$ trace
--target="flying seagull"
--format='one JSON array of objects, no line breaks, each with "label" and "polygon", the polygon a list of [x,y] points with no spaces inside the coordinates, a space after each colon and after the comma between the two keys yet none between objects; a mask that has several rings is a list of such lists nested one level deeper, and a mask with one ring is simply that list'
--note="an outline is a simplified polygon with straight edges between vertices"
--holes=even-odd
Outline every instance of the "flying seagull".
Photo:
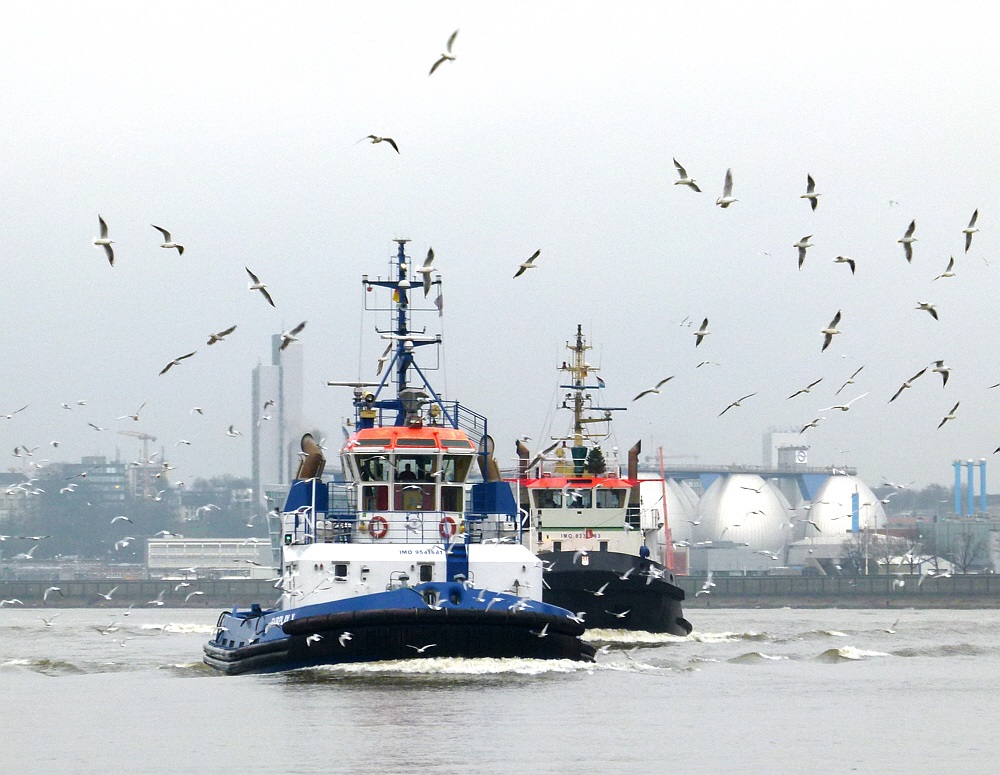
[{"label": "flying seagull", "polygon": [[673,162],[680,178],[673,184],[678,185],[685,185],[697,192],[701,192],[694,179],[689,177],[684,167],[673,157]]},{"label": "flying seagull", "polygon": [[824,411],[836,409],[846,412],[854,402],[868,395],[870,391],[867,392],[856,397],[850,401],[845,404],[839,405],[835,405],[819,410]]},{"label": "flying seagull", "polygon": [[9,414],[4,415],[0,415],[5,419],[11,420],[14,415],[23,411],[28,408],[28,404]]},{"label": "flying seagull", "polygon": [[945,271],[941,274],[934,278],[935,282],[938,279],[954,277],[956,276],[953,270],[955,261],[954,257],[950,257],[948,265]]},{"label": "flying seagull", "polygon": [[855,274],[856,266],[855,260],[844,256],[838,256],[834,259],[834,263],[845,263],[849,265],[853,276]]},{"label": "flying seagull", "polygon": [[812,388],[823,380],[822,376],[821,378],[815,381],[810,383],[804,388],[799,390],[792,394],[793,395],[788,396],[786,400],[793,398],[801,394],[809,393]]},{"label": "flying seagull", "polygon": [[756,395],[756,392],[749,394],[744,396],[736,400],[727,406],[718,416],[720,417],[726,413],[730,408],[740,407],[742,401],[748,398]]},{"label": "flying seagull", "polygon": [[232,437],[242,436],[241,432],[234,429],[234,425],[230,425],[226,433],[227,436]]},{"label": "flying seagull", "polygon": [[798,267],[800,271],[805,259],[807,247],[808,248],[813,246],[813,244],[808,242],[812,235],[809,235],[802,238],[792,246],[798,248]]},{"label": "flying seagull", "polygon": [[115,524],[117,521],[122,520],[127,522],[130,524],[134,524],[131,519],[123,515],[119,515],[111,520],[111,524]]},{"label": "flying seagull", "polygon": [[164,238],[164,243],[160,245],[161,248],[170,249],[177,248],[179,255],[182,255],[184,251],[184,246],[178,244],[173,241],[170,232],[161,227],[151,224],[153,228],[160,232]]},{"label": "flying seagull", "polygon": [[248,286],[248,290],[252,291],[256,290],[260,291],[270,305],[274,307],[275,305],[265,285],[261,283],[256,275],[247,268],[245,266],[245,269],[251,280],[251,282]]},{"label": "flying seagull", "polygon": [[716,204],[725,209],[731,204],[737,201],[732,195],[733,179],[731,169],[727,169],[724,184],[724,188],[722,196],[717,200]]},{"label": "flying seagull", "polygon": [[955,419],[955,413],[961,402],[957,402],[951,410],[941,421],[937,427],[939,430],[947,421]]},{"label": "flying seagull", "polygon": [[432,263],[434,259],[434,252],[432,247],[429,249],[423,265],[414,271],[422,275],[422,281],[425,298],[428,296],[431,286],[431,275],[434,270]]},{"label": "flying seagull", "polygon": [[938,314],[934,305],[930,303],[918,302],[918,306],[914,309],[927,311],[935,320],[939,320]]},{"label": "flying seagull", "polygon": [[839,395],[840,392],[849,385],[854,383],[856,377],[864,367],[864,366],[858,368],[844,384],[836,391],[835,395]]},{"label": "flying seagull", "polygon": [[903,383],[893,396],[889,400],[890,403],[896,400],[905,389],[912,387],[912,383],[926,372],[928,367],[925,367]]},{"label": "flying seagull", "polygon": [[389,144],[397,153],[400,153],[396,143],[391,137],[380,137],[372,134],[365,137],[359,142],[368,139],[374,144],[385,142]]},{"label": "flying seagull", "polygon": [[975,226],[978,216],[978,209],[974,211],[974,212],[967,227],[962,231],[965,235],[965,252],[968,252],[971,245],[973,234],[979,231]]},{"label": "flying seagull", "polygon": [[818,198],[821,194],[815,193],[815,182],[811,175],[807,173],[807,188],[806,193],[800,196],[800,197],[808,200],[813,211],[816,210],[818,203]]},{"label": "flying seagull", "polygon": [[703,321],[700,327],[697,331],[693,333],[696,338],[696,347],[700,345],[705,336],[709,335],[711,333],[707,330],[709,321],[707,316]]},{"label": "flying seagull", "polygon": [[231,334],[236,330],[237,326],[234,325],[229,328],[221,332],[212,334],[211,333],[206,345],[212,345],[223,340],[227,336]]},{"label": "flying seagull", "polygon": [[950,373],[951,369],[945,366],[943,360],[938,360],[933,362],[933,367],[932,372],[941,374],[943,380],[942,387],[946,386]]},{"label": "flying seagull", "polygon": [[424,646],[418,647],[406,643],[407,647],[414,649],[418,654],[422,654],[428,649],[436,646],[437,644],[431,643],[433,644],[428,644]]},{"label": "flying seagull", "polygon": [[811,422],[806,424],[799,432],[799,434],[804,433],[806,429],[818,427],[819,422],[826,419],[825,417],[820,417],[815,419]]},{"label": "flying seagull", "polygon": [[821,333],[824,334],[824,342],[820,352],[825,351],[832,341],[833,336],[842,333],[836,328],[841,319],[841,311],[838,311],[826,329],[821,330]]},{"label": "flying seagull", "polygon": [[144,403],[137,409],[135,413],[128,415],[118,417],[117,419],[132,419],[138,423],[139,418],[139,414],[146,404],[146,402],[142,402]]},{"label": "flying seagull", "polygon": [[46,602],[50,593],[54,592],[58,593],[60,597],[64,596],[61,588],[55,586],[51,586],[46,589],[43,594],[43,603]]},{"label": "flying seagull", "polygon": [[113,268],[114,262],[114,255],[112,247],[113,241],[108,238],[108,227],[102,216],[99,215],[99,222],[100,234],[99,238],[94,240],[94,245],[103,247],[108,258],[110,264]]},{"label": "flying seagull", "polygon": [[440,58],[435,62],[430,70],[428,76],[432,75],[441,64],[446,61],[454,61],[455,57],[452,53],[452,46],[459,31],[456,29],[450,36],[446,44],[446,52],[441,54]]},{"label": "flying seagull", "polygon": [[912,262],[912,243],[918,240],[912,236],[915,230],[915,220],[912,220],[903,237],[897,241],[903,245],[907,262]]},{"label": "flying seagull", "polygon": [[540,254],[540,249],[534,252],[525,262],[521,263],[519,268],[513,277],[516,278],[523,274],[526,270],[537,267],[533,262]]},{"label": "flying seagull", "polygon": [[162,375],[167,372],[172,367],[180,364],[180,362],[191,357],[196,354],[196,350],[189,353],[174,359],[167,364],[158,374]]},{"label": "flying seagull", "polygon": [[303,330],[306,325],[306,321],[303,321],[292,329],[281,334],[281,343],[279,347],[279,351],[286,349],[291,343],[297,341],[297,335]]}]

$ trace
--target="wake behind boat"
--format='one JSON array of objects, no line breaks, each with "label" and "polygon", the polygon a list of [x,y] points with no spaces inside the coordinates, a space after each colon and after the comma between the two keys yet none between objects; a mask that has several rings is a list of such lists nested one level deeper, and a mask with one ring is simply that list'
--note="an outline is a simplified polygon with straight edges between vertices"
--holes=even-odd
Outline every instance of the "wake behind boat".
[{"label": "wake behind boat", "polygon": [[[499,480],[485,418],[457,403],[446,401],[433,390],[415,356],[420,347],[440,346],[441,336],[413,332],[411,316],[422,311],[411,306],[411,284],[404,240],[399,240],[390,280],[362,278],[367,290],[386,289],[393,298],[385,307],[365,307],[391,314],[392,326],[380,333],[390,344],[383,357],[393,356],[380,382],[330,383],[354,388],[355,428],[341,450],[346,483],[324,481],[325,456],[309,434],[302,438],[303,457],[281,513],[281,594],[276,608],[267,610],[258,605],[221,614],[215,637],[204,646],[206,664],[228,673],[271,672],[325,664],[425,657],[522,657],[592,661],[595,648],[580,639],[584,624],[569,611],[542,601],[543,563],[525,545],[508,484]],[[469,482],[476,463],[484,481]],[[441,281],[424,276],[424,288]]]}]

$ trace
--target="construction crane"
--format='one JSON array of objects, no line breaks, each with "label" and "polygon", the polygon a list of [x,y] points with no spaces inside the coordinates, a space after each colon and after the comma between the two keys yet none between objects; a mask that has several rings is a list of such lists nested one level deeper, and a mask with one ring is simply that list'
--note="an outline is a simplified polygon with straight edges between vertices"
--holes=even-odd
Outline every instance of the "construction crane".
[{"label": "construction crane", "polygon": [[143,444],[142,464],[141,469],[143,498],[148,499],[151,493],[150,484],[150,479],[148,467],[150,464],[148,449],[148,442],[156,442],[156,437],[147,433],[143,432],[124,430],[118,430],[118,434],[134,437],[140,439]]}]

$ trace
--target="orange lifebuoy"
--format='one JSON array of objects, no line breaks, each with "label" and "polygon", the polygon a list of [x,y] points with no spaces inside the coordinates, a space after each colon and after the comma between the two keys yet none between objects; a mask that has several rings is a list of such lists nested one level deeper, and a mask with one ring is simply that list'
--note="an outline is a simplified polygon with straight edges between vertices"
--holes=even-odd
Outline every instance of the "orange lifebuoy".
[{"label": "orange lifebuoy", "polygon": [[376,516],[371,519],[368,527],[368,531],[371,536],[376,539],[380,539],[386,536],[388,532],[388,523],[386,519],[380,516]]},{"label": "orange lifebuoy", "polygon": [[448,516],[444,516],[439,523],[439,532],[442,538],[448,539],[454,536],[457,531],[457,526],[455,520]]}]

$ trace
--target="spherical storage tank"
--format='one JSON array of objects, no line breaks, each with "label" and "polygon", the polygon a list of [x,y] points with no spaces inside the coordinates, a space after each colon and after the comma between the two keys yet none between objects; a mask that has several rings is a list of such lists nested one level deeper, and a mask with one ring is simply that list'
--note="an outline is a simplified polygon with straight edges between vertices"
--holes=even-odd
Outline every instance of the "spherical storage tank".
[{"label": "spherical storage tank", "polygon": [[[688,499],[679,489],[676,482],[669,478],[664,485],[658,480],[645,481],[640,484],[644,509],[658,510],[660,517],[659,521],[663,522],[663,505],[665,497],[667,519],[671,532],[671,537],[674,542],[691,540],[691,524],[688,520],[695,520],[695,510]],[[665,541],[661,534],[660,542]]]},{"label": "spherical storage tank", "polygon": [[759,476],[748,474],[733,474],[718,478],[699,501],[699,517],[701,524],[695,527],[694,534],[696,542],[710,541],[714,543],[721,541],[745,543],[749,551],[779,551],[790,539],[790,532],[787,527],[789,517],[787,509],[773,488]]},{"label": "spherical storage tank", "polygon": [[[852,497],[856,491],[859,497],[859,528],[864,529],[884,529],[886,525],[886,514],[879,500],[865,483],[856,477],[844,475],[835,475],[827,478],[817,493],[808,517],[819,527],[819,533],[811,525],[807,525],[809,531],[817,535],[843,535],[851,531],[852,524]],[[807,530],[806,537],[811,534]]]}]

